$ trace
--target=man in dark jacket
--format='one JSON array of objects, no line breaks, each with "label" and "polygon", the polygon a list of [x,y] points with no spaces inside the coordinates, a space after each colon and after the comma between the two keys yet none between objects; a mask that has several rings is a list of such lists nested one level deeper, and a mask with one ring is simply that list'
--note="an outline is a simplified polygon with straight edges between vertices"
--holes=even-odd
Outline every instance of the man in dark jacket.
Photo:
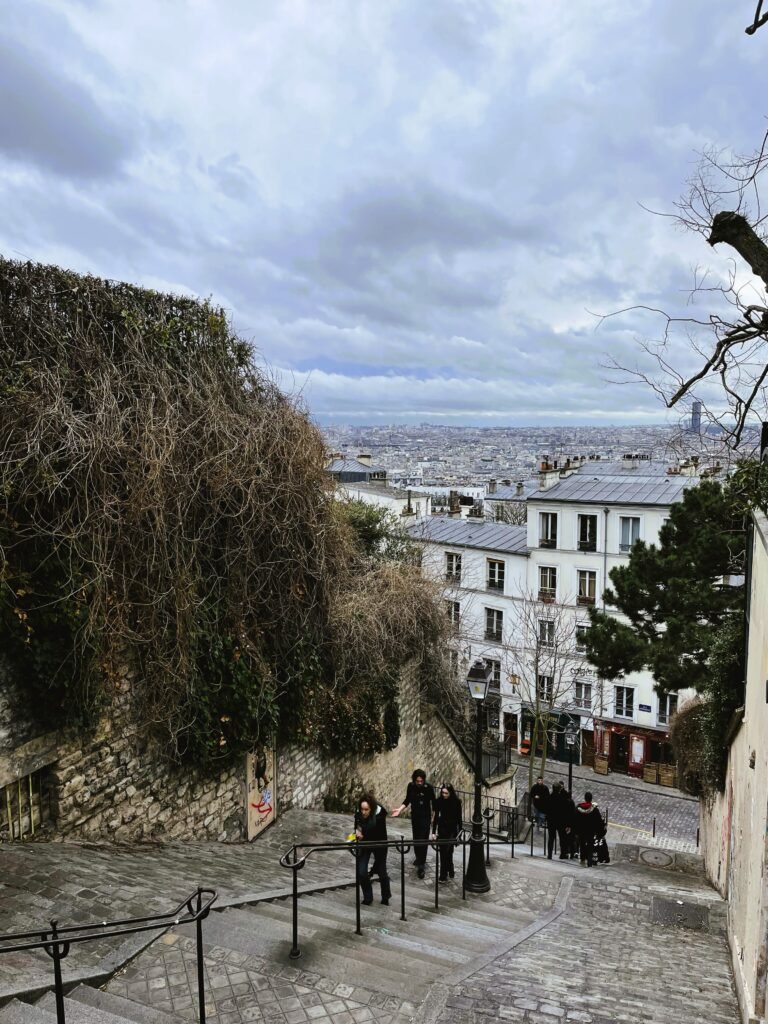
[{"label": "man in dark jacket", "polygon": [[537,825],[542,826],[546,824],[546,815],[547,805],[549,798],[549,789],[544,783],[543,777],[539,777],[530,792],[532,817]]},{"label": "man in dark jacket", "polygon": [[392,817],[398,817],[407,807],[411,806],[411,817],[415,856],[414,864],[418,869],[418,878],[424,878],[427,855],[431,821],[434,813],[436,798],[434,788],[426,781],[426,773],[421,769],[416,769],[412,775],[412,780],[408,785],[405,798],[401,806],[392,812]]},{"label": "man in dark jacket", "polygon": [[557,835],[560,859],[565,859],[569,856],[571,824],[574,812],[574,805],[562,782],[558,781],[554,785],[547,807],[548,841],[548,858],[552,859],[555,837]]},{"label": "man in dark jacket", "polygon": [[587,791],[583,802],[579,803],[576,808],[576,828],[579,840],[581,864],[591,868],[593,861],[594,838],[604,835],[604,823],[597,805],[592,802],[592,793]]}]

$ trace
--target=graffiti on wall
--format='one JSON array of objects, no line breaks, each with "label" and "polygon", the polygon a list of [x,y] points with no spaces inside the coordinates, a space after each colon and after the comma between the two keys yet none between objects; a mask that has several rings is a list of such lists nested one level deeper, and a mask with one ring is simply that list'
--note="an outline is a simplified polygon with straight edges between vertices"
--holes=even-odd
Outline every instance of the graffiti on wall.
[{"label": "graffiti on wall", "polygon": [[252,840],[274,821],[276,816],[276,757],[274,748],[259,746],[246,757],[246,771],[248,840]]}]

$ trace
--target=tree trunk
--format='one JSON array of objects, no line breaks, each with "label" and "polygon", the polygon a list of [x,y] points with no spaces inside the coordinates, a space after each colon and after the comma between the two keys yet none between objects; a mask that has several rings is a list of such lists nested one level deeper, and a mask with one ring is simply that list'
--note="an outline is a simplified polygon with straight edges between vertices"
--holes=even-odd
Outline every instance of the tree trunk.
[{"label": "tree trunk", "polygon": [[723,211],[714,217],[708,243],[713,246],[723,242],[735,249],[750,266],[753,272],[768,286],[768,246],[760,239],[744,216],[735,212]]}]

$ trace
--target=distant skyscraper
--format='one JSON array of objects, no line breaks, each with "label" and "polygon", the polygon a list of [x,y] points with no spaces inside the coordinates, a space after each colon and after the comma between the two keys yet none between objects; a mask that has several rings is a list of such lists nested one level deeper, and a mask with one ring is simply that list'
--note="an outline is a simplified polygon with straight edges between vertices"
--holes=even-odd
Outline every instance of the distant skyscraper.
[{"label": "distant skyscraper", "polygon": [[691,424],[691,431],[696,434],[701,434],[701,417],[702,403],[698,401],[694,401],[692,405]]}]

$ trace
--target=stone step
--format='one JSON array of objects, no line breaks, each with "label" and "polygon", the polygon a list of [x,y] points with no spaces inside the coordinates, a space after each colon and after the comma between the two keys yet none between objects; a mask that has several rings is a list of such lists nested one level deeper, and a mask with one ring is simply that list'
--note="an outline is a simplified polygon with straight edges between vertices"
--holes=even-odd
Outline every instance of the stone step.
[{"label": "stone step", "polygon": [[[435,911],[432,903],[426,902],[416,906],[406,906],[407,921],[401,922],[399,915],[399,903],[393,899],[389,907],[381,909],[392,923],[392,927],[426,937],[432,928],[444,933],[444,940],[450,942],[450,933],[460,929],[464,941],[480,949],[527,925],[535,918],[529,912],[515,911],[499,912],[498,906],[486,914],[486,906],[480,907],[458,900],[441,904],[439,911]],[[354,929],[354,905],[340,907],[332,901],[332,893],[325,896],[306,897],[299,902],[299,931],[303,930],[303,921],[313,927],[317,919],[326,916],[342,923],[350,922]],[[362,919],[364,929],[371,913],[379,904],[374,903],[372,907],[362,907]],[[279,905],[287,907],[285,920],[291,922],[290,903]]]},{"label": "stone step", "polygon": [[0,1008],[0,1024],[56,1024],[57,1019],[55,1013],[51,1014],[40,1007],[21,1002],[15,999]]},{"label": "stone step", "polygon": [[[121,1014],[116,1014],[106,1009],[101,1009],[65,996],[65,1015],[67,1024],[126,1024],[132,1020]],[[55,1016],[56,1012],[56,1006],[54,994],[50,991],[34,1005],[47,1011]]]},{"label": "stone step", "polygon": [[101,1011],[103,1010],[138,1024],[176,1024],[184,1019],[176,1015],[165,1012],[88,985],[80,985],[68,994],[67,998],[87,1005]]}]

